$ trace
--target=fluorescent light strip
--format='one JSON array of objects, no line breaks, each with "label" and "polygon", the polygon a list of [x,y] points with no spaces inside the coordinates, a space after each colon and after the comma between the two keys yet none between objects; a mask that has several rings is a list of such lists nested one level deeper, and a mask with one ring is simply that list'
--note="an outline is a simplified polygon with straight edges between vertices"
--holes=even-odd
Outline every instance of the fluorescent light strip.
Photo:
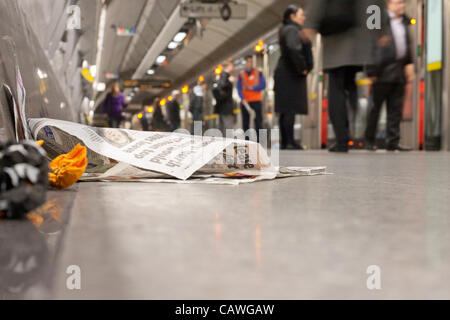
[{"label": "fluorescent light strip", "polygon": [[167,57],[166,59],[166,56],[162,55],[160,57],[159,55],[156,59],[156,63],[161,65],[162,64],[166,61]]},{"label": "fluorescent light strip", "polygon": [[[97,49],[96,62],[96,66],[97,70],[101,70],[101,62],[103,50],[104,38],[105,30],[107,7],[104,3],[101,12],[99,26],[99,31],[97,41]],[[94,91],[97,91],[97,83],[98,85],[97,78],[94,82]]]},{"label": "fluorescent light strip", "polygon": [[168,46],[168,49],[172,50],[176,49],[179,45],[178,43],[174,42],[170,42]]},{"label": "fluorescent light strip", "polygon": [[181,43],[186,38],[187,34],[186,32],[180,32],[176,34],[173,40],[174,42]]}]

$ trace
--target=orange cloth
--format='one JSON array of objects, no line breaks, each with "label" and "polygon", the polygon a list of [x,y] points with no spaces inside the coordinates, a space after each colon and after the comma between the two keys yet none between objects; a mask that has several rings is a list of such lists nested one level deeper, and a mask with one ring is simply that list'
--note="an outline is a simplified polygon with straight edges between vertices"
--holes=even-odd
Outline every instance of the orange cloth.
[{"label": "orange cloth", "polygon": [[50,186],[61,189],[67,188],[76,183],[81,177],[85,171],[87,164],[87,148],[78,144],[72,151],[67,154],[64,154],[56,158],[51,162],[49,166],[51,170],[49,173]]},{"label": "orange cloth", "polygon": [[247,88],[256,86],[260,85],[260,77],[261,75],[259,70],[254,69],[250,75],[245,71],[242,71],[240,74],[243,90],[242,92],[246,101],[249,102],[255,102],[262,101],[262,92],[247,90]]}]

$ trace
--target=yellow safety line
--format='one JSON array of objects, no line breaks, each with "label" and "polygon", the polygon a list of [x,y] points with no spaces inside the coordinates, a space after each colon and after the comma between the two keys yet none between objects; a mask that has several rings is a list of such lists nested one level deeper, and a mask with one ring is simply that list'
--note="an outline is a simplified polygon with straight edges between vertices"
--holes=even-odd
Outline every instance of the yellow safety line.
[{"label": "yellow safety line", "polygon": [[212,114],[214,115],[206,116],[204,118],[205,121],[210,120],[216,119],[217,118],[217,114]]},{"label": "yellow safety line", "polygon": [[431,63],[427,65],[427,69],[428,71],[432,71],[441,70],[442,68],[442,62],[433,62],[435,63]]},{"label": "yellow safety line", "polygon": [[361,79],[356,82],[357,86],[364,86],[372,84],[372,80],[369,78],[363,78],[365,79]]}]

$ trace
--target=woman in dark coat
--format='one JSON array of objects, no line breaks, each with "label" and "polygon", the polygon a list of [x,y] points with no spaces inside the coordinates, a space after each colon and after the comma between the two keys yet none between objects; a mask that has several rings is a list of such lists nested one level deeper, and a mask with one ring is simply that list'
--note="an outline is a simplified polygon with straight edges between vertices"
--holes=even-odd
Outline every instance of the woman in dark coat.
[{"label": "woman in dark coat", "polygon": [[275,111],[279,114],[279,118],[281,135],[281,149],[295,149],[299,150],[303,149],[301,145],[296,143],[294,139],[294,132],[295,116],[298,114],[304,115],[308,114],[307,79],[307,75],[313,68],[312,45],[302,31],[305,19],[304,10],[294,5],[290,5],[286,10],[284,16],[283,25],[280,31],[279,38],[281,52],[281,56],[275,72]]}]

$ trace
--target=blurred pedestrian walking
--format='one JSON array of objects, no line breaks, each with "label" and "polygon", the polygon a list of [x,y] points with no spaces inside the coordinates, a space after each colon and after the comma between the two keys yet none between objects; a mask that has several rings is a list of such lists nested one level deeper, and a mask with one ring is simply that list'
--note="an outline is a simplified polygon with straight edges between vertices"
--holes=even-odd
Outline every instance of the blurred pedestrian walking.
[{"label": "blurred pedestrian walking", "polygon": [[372,5],[382,5],[382,0],[309,0],[307,9],[306,32],[311,39],[317,32],[321,33],[323,38],[323,70],[328,73],[329,80],[328,93],[330,118],[336,137],[336,144],[328,149],[332,152],[347,152],[350,139],[350,130],[347,104],[354,108],[357,103],[356,85],[355,80],[357,73],[364,70],[366,66],[373,65],[373,38],[376,34],[367,28],[367,8]]},{"label": "blurred pedestrian walking", "polygon": [[405,0],[386,0],[387,10],[383,16],[382,33],[377,41],[377,45],[375,51],[375,64],[368,74],[374,79],[372,91],[372,98],[373,104],[369,114],[368,125],[365,134],[366,144],[366,148],[370,150],[376,150],[376,136],[381,109],[385,100],[387,103],[387,113],[386,148],[390,151],[411,151],[411,149],[400,145],[400,125],[402,118],[406,83],[414,80],[415,74],[413,62],[413,45],[408,33],[408,29],[410,25],[410,20],[405,14]]},{"label": "blurred pedestrian walking", "polygon": [[111,91],[107,95],[105,99],[102,104],[102,113],[108,115],[109,126],[112,128],[119,128],[121,122],[123,109],[127,107],[128,104],[120,90],[120,86],[119,82],[115,82],[112,86]]}]

